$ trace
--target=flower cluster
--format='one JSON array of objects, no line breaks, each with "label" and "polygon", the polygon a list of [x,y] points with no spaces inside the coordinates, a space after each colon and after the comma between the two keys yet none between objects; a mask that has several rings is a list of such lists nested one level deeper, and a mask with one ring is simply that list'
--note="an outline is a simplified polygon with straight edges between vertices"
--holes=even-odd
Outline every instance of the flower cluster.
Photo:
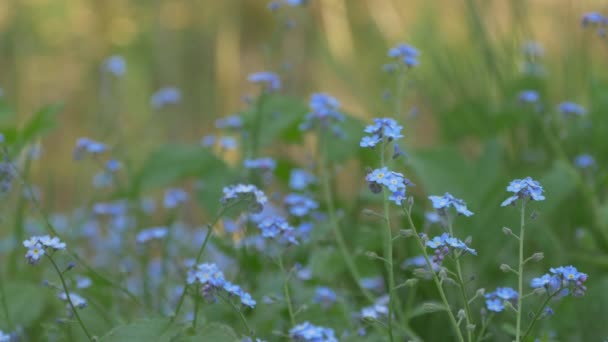
[{"label": "flower cluster", "polygon": [[313,299],[313,302],[321,304],[323,307],[327,308],[331,306],[332,304],[336,302],[337,298],[337,296],[334,290],[328,287],[320,286],[321,287],[317,287],[315,291],[315,295]]},{"label": "flower cluster", "polygon": [[391,171],[386,167],[378,169],[374,170],[366,176],[366,179],[372,192],[377,193],[381,192],[384,186],[390,191],[389,199],[400,206],[405,198],[406,192],[406,186],[412,184],[403,174]]},{"label": "flower cluster", "polygon": [[188,270],[187,277],[187,283],[191,285],[196,283],[202,286],[202,291],[205,296],[209,297],[216,293],[215,291],[225,291],[228,295],[238,297],[243,305],[252,308],[256,306],[256,301],[252,299],[250,294],[242,290],[239,286],[225,280],[223,272],[218,268],[216,264],[204,263],[202,264],[194,265]]},{"label": "flower cluster", "polygon": [[264,85],[265,89],[268,91],[278,91],[281,87],[281,81],[279,77],[276,73],[270,72],[256,72],[248,76],[248,81],[255,84],[260,84]]},{"label": "flower cluster", "polygon": [[260,158],[256,159],[245,159],[244,162],[244,167],[248,169],[272,170],[276,169],[276,162],[274,159],[270,158]]},{"label": "flower cluster", "polygon": [[444,233],[440,236],[436,236],[430,240],[426,241],[426,246],[435,250],[432,262],[440,265],[444,259],[446,255],[449,255],[452,250],[459,250],[463,252],[467,252],[474,255],[477,255],[477,252],[473,249],[468,247],[465,242],[462,241],[455,237],[451,236],[447,233]]},{"label": "flower cluster", "polygon": [[403,137],[401,131],[403,127],[397,124],[395,120],[391,118],[374,118],[374,124],[367,126],[364,131],[366,133],[371,134],[371,136],[365,136],[361,139],[360,144],[361,147],[375,147],[378,143],[382,142],[385,137],[389,141],[396,140]]},{"label": "flower cluster", "polygon": [[[84,298],[77,294],[72,292],[69,293],[69,298],[74,306],[75,308],[82,309],[86,307],[87,306],[87,302]],[[69,303],[68,298],[66,292],[62,292],[58,294],[59,299],[60,299],[68,303],[67,306],[68,310],[72,309]]]},{"label": "flower cluster", "polygon": [[446,192],[443,196],[429,196],[429,200],[430,199],[434,208],[439,211],[440,214],[445,214],[449,208],[449,207],[453,207],[456,211],[458,213],[465,216],[472,216],[473,214],[467,207],[465,202],[461,199],[456,198],[450,194]]},{"label": "flower cluster", "polygon": [[510,302],[512,306],[516,306],[518,298],[519,297],[518,292],[511,288],[507,287],[499,287],[493,292],[485,294],[486,302],[486,306],[489,311],[498,312],[502,312],[505,308],[505,302]]},{"label": "flower cluster", "polygon": [[287,206],[290,214],[294,216],[301,217],[305,216],[311,212],[319,207],[319,204],[315,201],[307,196],[295,193],[291,193],[284,197],[284,202]]},{"label": "flower cluster", "polygon": [[401,43],[393,47],[394,48],[389,49],[388,56],[392,58],[398,59],[406,66],[411,68],[417,66],[419,63],[418,58],[420,54],[418,50],[412,46],[407,44]]},{"label": "flower cluster", "polygon": [[165,208],[170,209],[175,208],[181,204],[186,202],[188,198],[188,194],[183,189],[175,188],[170,188],[166,190],[164,195],[164,199],[163,203]]},{"label": "flower cluster", "polygon": [[362,320],[372,320],[377,321],[385,318],[388,316],[388,312],[389,296],[385,295],[377,299],[372,306],[364,307],[360,312],[360,316]]},{"label": "flower cluster", "polygon": [[253,201],[253,205],[250,211],[257,212],[261,212],[268,200],[265,194],[254,185],[237,184],[237,185],[226,187],[223,190],[224,195],[220,201],[225,205],[241,200]]},{"label": "flower cluster", "polygon": [[279,216],[267,216],[258,222],[258,227],[261,231],[262,237],[271,239],[280,238],[288,243],[297,245],[298,243],[295,236],[295,231],[283,217]]},{"label": "flower cluster", "polygon": [[555,268],[550,268],[550,273],[544,275],[540,277],[533,278],[530,284],[532,288],[545,288],[551,296],[560,292],[558,296],[564,296],[570,294],[574,296],[583,296],[587,288],[584,284],[588,278],[587,274],[580,272],[573,266],[563,266]]},{"label": "flower cluster", "polygon": [[595,12],[590,12],[584,14],[581,19],[581,23],[583,27],[592,26],[606,26],[608,23],[608,18],[604,17],[601,13]]},{"label": "flower cluster", "polygon": [[215,123],[216,128],[221,129],[238,129],[242,128],[243,124],[241,117],[238,115],[232,115],[216,120]]},{"label": "flower cluster", "polygon": [[51,237],[48,235],[43,236],[32,236],[30,239],[23,241],[23,246],[29,249],[28,250],[25,256],[30,264],[37,264],[41,257],[45,255],[48,250],[56,251],[59,250],[63,250],[66,248],[66,244],[60,241],[59,237]]},{"label": "flower cluster", "polygon": [[586,109],[582,106],[576,103],[567,101],[562,103],[558,105],[558,111],[564,115],[565,116],[582,116],[586,114]]},{"label": "flower cluster", "polygon": [[529,177],[523,179],[518,179],[511,181],[507,188],[507,191],[515,193],[516,194],[508,198],[501,203],[502,207],[509,205],[519,199],[530,199],[536,201],[541,201],[545,199],[542,186],[536,181]]},{"label": "flower cluster", "polygon": [[153,108],[160,109],[166,106],[178,104],[181,100],[182,95],[180,90],[175,87],[167,87],[159,89],[156,93],[155,92],[152,96],[150,101]]},{"label": "flower cluster", "polygon": [[160,240],[166,237],[168,233],[168,231],[167,227],[154,227],[152,228],[146,229],[139,232],[136,237],[136,242],[140,244],[143,244],[155,239]]},{"label": "flower cluster", "polygon": [[337,342],[338,340],[335,336],[333,329],[313,325],[309,321],[297,325],[290,330],[289,333],[290,338],[295,342]]},{"label": "flower cluster", "polygon": [[[316,93],[311,95],[309,106],[311,110],[307,115],[304,122],[299,126],[300,130],[308,130],[312,129],[318,125],[323,128],[326,128],[335,123],[344,121],[344,115],[339,111],[340,107],[340,104],[336,98],[324,93]],[[333,128],[339,133],[337,126]]]},{"label": "flower cluster", "polygon": [[75,160],[79,160],[83,158],[86,154],[93,155],[97,155],[107,151],[108,147],[104,144],[85,137],[77,139],[75,148],[73,152],[73,157]]},{"label": "flower cluster", "polygon": [[290,174],[289,183],[289,187],[294,190],[302,190],[306,189],[310,185],[316,183],[316,177],[309,172],[303,169],[293,169]]}]

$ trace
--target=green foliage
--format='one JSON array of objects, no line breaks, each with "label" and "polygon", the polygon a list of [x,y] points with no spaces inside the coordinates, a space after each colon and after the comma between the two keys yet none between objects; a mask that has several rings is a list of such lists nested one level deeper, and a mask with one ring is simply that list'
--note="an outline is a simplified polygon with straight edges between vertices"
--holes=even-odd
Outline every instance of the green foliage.
[{"label": "green foliage", "polygon": [[168,342],[173,341],[180,334],[181,328],[171,323],[166,319],[145,319],[124,325],[118,326],[114,328],[100,338],[100,342],[145,342],[149,341]]},{"label": "green foliage", "polygon": [[10,328],[8,323],[17,324],[24,327],[31,327],[42,318],[44,312],[48,305],[46,294],[37,284],[21,281],[7,281],[2,285],[5,295],[6,306],[9,317],[6,317],[4,309],[0,307],[0,328],[8,330]]}]

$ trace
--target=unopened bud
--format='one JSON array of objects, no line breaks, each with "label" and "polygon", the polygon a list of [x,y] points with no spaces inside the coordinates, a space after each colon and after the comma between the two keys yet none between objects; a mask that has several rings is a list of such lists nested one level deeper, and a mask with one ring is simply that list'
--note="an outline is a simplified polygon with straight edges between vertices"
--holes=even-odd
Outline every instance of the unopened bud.
[{"label": "unopened bud", "polygon": [[415,235],[414,231],[411,229],[402,229],[401,231],[400,229],[400,233],[403,237],[407,238]]},{"label": "unopened bud", "polygon": [[464,309],[460,309],[457,314],[457,318],[460,319],[464,319],[466,318],[466,314]]},{"label": "unopened bud", "polygon": [[483,297],[485,294],[485,288],[481,288],[476,291],[476,296]]},{"label": "unopened bud", "polygon": [[502,230],[505,235],[511,235],[513,234],[511,229],[507,227],[503,227]]},{"label": "unopened bud", "polygon": [[431,277],[432,277],[432,273],[429,270],[421,268],[417,268],[413,270],[413,275],[418,278],[427,279]]},{"label": "unopened bud", "polygon": [[373,216],[378,214],[374,211],[370,209],[366,209],[368,208],[362,210],[362,213],[367,216]]},{"label": "unopened bud", "polygon": [[414,200],[413,196],[409,196],[407,197],[407,201],[408,207],[409,207],[413,206],[414,202]]},{"label": "unopened bud", "polygon": [[379,257],[376,252],[371,251],[367,251],[366,253],[365,251],[365,254],[368,258],[373,259],[375,259]]},{"label": "unopened bud", "polygon": [[466,326],[467,330],[472,331],[474,331],[476,327],[476,325],[474,324],[469,324]]},{"label": "unopened bud", "polygon": [[500,268],[501,271],[506,272],[514,271],[509,265],[505,264],[501,264],[499,268]]},{"label": "unopened bud", "polygon": [[472,236],[467,236],[466,240],[465,238],[465,242],[468,246],[469,245],[471,244],[473,239]]},{"label": "unopened bud", "polygon": [[422,310],[425,312],[429,313],[433,312],[442,311],[446,310],[445,306],[439,303],[427,302],[422,305]]},{"label": "unopened bud", "polygon": [[535,288],[533,291],[534,294],[537,295],[542,295],[546,293],[546,289],[543,287],[538,287],[540,288]]},{"label": "unopened bud", "polygon": [[408,287],[412,287],[416,286],[419,281],[417,278],[411,278],[404,282],[404,286]]},{"label": "unopened bud", "polygon": [[544,260],[544,253],[540,252],[536,252],[538,253],[535,253],[530,257],[532,261],[533,261],[537,262],[542,260],[543,258]]}]

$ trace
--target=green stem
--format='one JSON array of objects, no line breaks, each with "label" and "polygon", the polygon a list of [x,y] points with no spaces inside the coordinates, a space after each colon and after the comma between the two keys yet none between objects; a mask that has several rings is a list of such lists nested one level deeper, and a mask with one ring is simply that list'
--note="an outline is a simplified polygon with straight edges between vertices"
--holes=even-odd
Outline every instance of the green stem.
[{"label": "green stem", "polygon": [[482,322],[482,326],[479,334],[476,340],[476,342],[479,342],[483,341],[485,332],[486,331],[493,316],[494,315],[490,314],[487,320],[483,320]]},{"label": "green stem", "polygon": [[94,341],[91,335],[84,324],[78,313],[77,309],[74,305],[72,301],[70,296],[69,291],[62,273],[55,262],[51,256],[47,254],[47,256],[53,266],[59,277],[68,302],[76,318],[85,334],[90,341]]},{"label": "green stem", "polygon": [[199,299],[200,294],[198,293],[200,289],[200,288],[197,284],[196,288],[196,292],[194,300],[194,314],[192,326],[193,329],[197,329],[196,328],[198,317],[199,307],[200,301],[200,297]]},{"label": "green stem", "polygon": [[292,327],[296,325],[294,312],[292,306],[289,288],[289,275],[286,271],[282,260],[282,256],[279,256],[279,266],[281,270],[285,277],[283,284],[283,288],[285,300],[288,309],[290,320],[291,325]]},{"label": "green stem", "polygon": [[559,293],[560,293],[563,288],[561,285],[560,288],[552,294],[547,296],[547,297],[535,313],[532,319],[532,320],[526,330],[522,336],[522,340],[524,340],[530,332],[538,319],[543,312],[549,301]]},{"label": "green stem", "polygon": [[433,269],[433,266],[429,258],[427,253],[426,248],[420,236],[417,231],[416,227],[413,222],[411,215],[411,209],[404,209],[409,223],[413,230],[416,237],[417,242],[421,250],[427,266],[433,277],[433,280],[440,295],[442,301],[445,306],[451,324],[460,342],[464,342],[464,338],[460,329],[457,321],[451,309],[448,301],[440,281],[436,273]]},{"label": "green stem", "polygon": [[523,301],[523,280],[524,258],[524,252],[525,222],[525,206],[526,204],[525,199],[522,199],[521,206],[520,224],[519,245],[519,254],[518,277],[518,297],[516,317],[516,342],[521,341],[521,321],[523,309],[522,305]]},{"label": "green stem", "polygon": [[[467,341],[471,342],[473,338],[473,331],[469,327],[472,321],[471,316],[471,312],[468,298],[466,292],[465,284],[464,279],[462,273],[462,269],[460,261],[460,256],[455,257],[455,262],[457,273],[457,277],[459,284],[460,292],[464,303],[466,324],[467,324],[466,330],[467,332]],[[447,213],[448,227],[449,232],[453,237],[453,229],[452,220]]]},{"label": "green stem", "polygon": [[232,301],[220,294],[218,294],[219,297],[227,303],[238,313],[243,324],[248,332],[250,336],[250,337],[255,338],[255,333],[251,328],[248,323],[243,313],[242,312]]},{"label": "green stem", "polygon": [[[25,211],[27,204],[26,194],[21,192],[18,196],[16,210],[14,228],[14,234],[16,243],[19,244],[25,239],[24,232],[24,221]],[[22,175],[23,180],[22,184],[29,184],[29,178],[31,163],[31,159],[29,151],[26,151],[25,163],[24,163]],[[9,264],[9,274],[14,275],[17,270],[19,250],[17,247],[11,254],[11,260]],[[30,188],[26,188],[28,196],[34,198],[35,194]],[[7,160],[9,155],[5,152]],[[12,167],[16,169],[16,165]],[[9,162],[12,166],[12,162]],[[25,185],[23,185],[24,189]]]},{"label": "green stem", "polygon": [[[392,314],[394,299],[394,286],[393,255],[392,246],[393,242],[392,237],[392,230],[391,226],[389,204],[387,191],[383,189],[383,199],[384,219],[386,228],[385,233],[386,237],[385,248],[385,259],[387,259],[386,266],[389,279],[388,290],[389,295],[388,312],[388,334],[390,342],[394,341],[392,326]],[[381,153],[381,167],[385,167],[385,161],[384,150],[387,142],[383,140]]]},{"label": "green stem", "polygon": [[363,287],[360,281],[361,277],[352,257],[348,250],[337,219],[335,214],[335,210],[330,182],[330,173],[328,164],[329,164],[326,145],[324,139],[325,135],[323,129],[320,127],[318,136],[320,140],[319,144],[324,147],[321,159],[321,173],[323,192],[329,218],[330,225],[336,240],[336,242],[344,260],[351,277],[362,293],[370,303],[374,303],[374,298],[368,290]]},{"label": "green stem", "polygon": [[[12,328],[13,327],[13,323],[8,309],[8,305],[6,299],[6,294],[4,286],[5,282],[5,280],[1,278],[0,279],[0,293],[1,299],[2,309],[4,312],[5,317],[8,328]],[[4,273],[0,271],[0,277],[2,277]]]}]

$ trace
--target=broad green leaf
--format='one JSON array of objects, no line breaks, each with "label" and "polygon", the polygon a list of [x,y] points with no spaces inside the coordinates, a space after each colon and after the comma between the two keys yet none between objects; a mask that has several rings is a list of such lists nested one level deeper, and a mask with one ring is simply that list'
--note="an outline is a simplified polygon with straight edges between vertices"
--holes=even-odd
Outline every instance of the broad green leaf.
[{"label": "broad green leaf", "polygon": [[235,342],[240,340],[232,328],[226,325],[218,323],[208,323],[195,330],[194,335],[186,336],[180,336],[178,341],[189,342],[207,341],[218,342]]},{"label": "broad green leaf", "polygon": [[[46,304],[46,294],[40,286],[26,283],[8,281],[3,284],[7,308],[10,316],[10,321],[21,326],[28,327],[40,318],[44,311]],[[0,322],[4,323],[8,321],[6,316],[4,310],[0,310]],[[0,328],[4,325],[0,323]]]},{"label": "broad green leaf", "polygon": [[53,104],[45,106],[39,110],[28,120],[20,131],[20,142],[24,144],[41,135],[54,127],[56,123],[55,116],[59,113],[62,108],[62,104]]},{"label": "broad green leaf", "polygon": [[99,339],[102,342],[146,342],[152,341],[159,342],[167,342],[172,341],[180,332],[181,328],[169,322],[169,319],[162,319],[157,319],[142,320],[116,327]]}]

